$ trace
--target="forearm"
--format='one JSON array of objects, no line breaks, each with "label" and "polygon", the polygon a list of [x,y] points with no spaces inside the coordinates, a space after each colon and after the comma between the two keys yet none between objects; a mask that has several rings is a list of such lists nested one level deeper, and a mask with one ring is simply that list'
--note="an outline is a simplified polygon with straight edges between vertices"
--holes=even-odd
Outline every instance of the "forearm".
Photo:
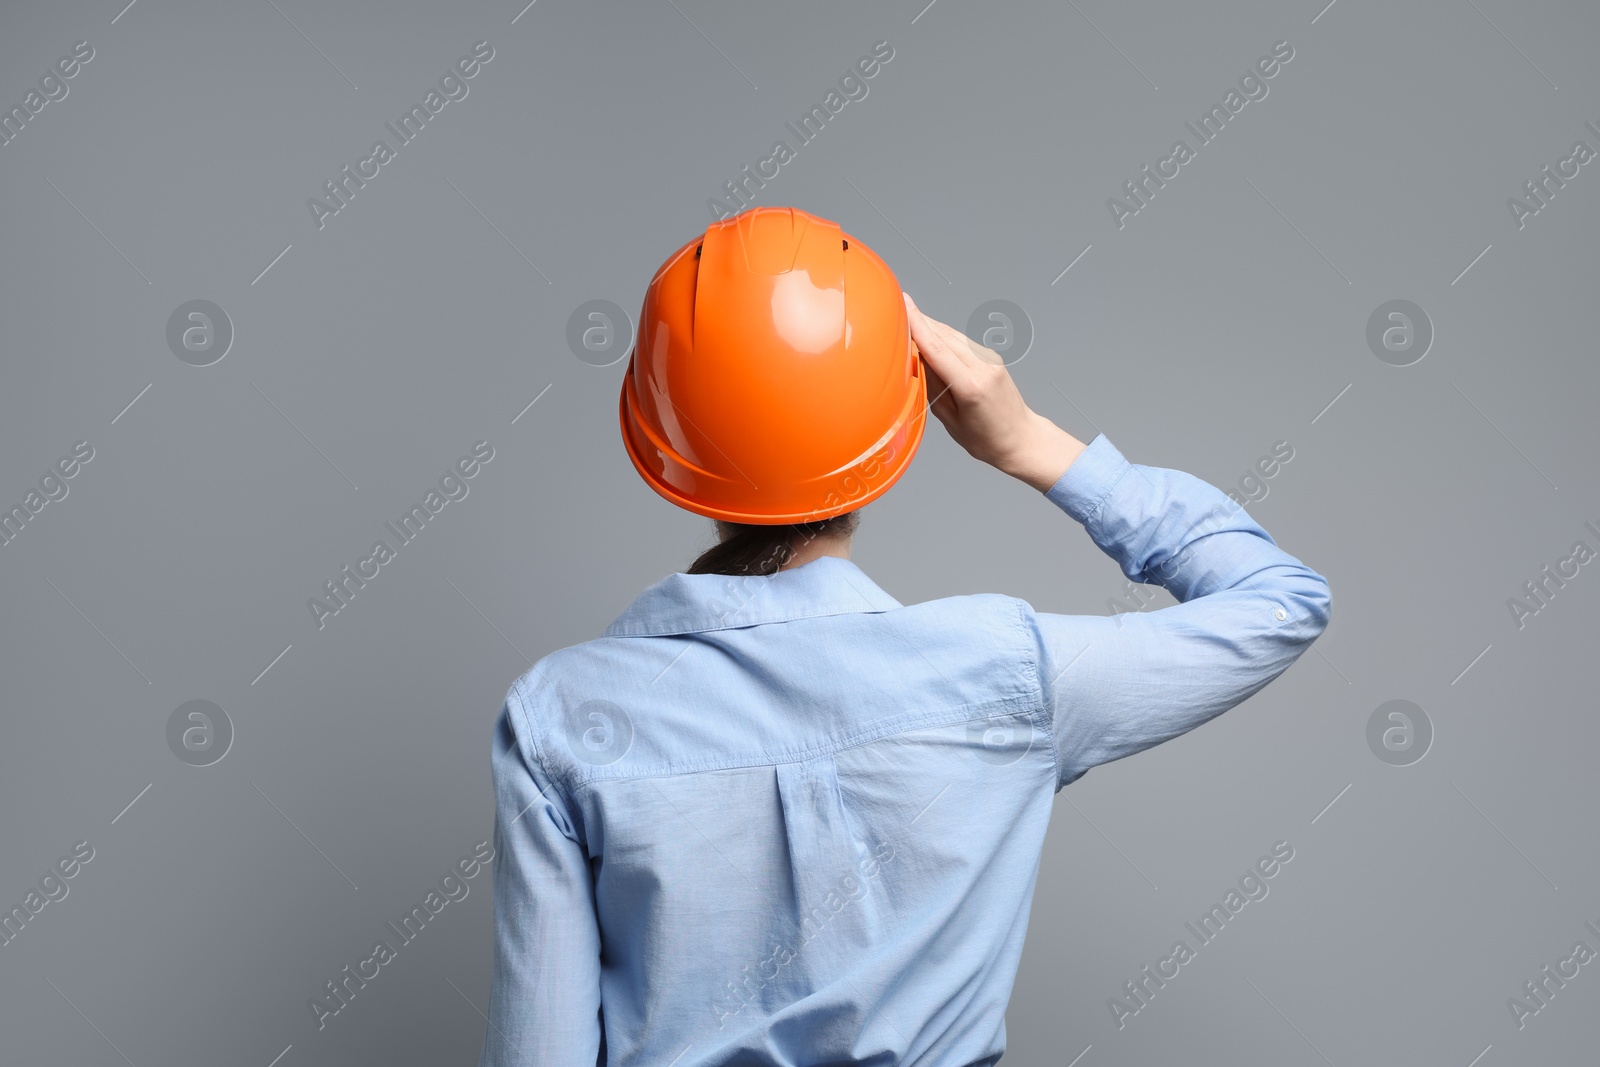
[{"label": "forearm", "polygon": [[1131,464],[1108,442],[1091,442],[1047,494],[1082,524],[1091,538],[1132,581],[1161,585],[1180,603],[1229,589],[1249,590],[1296,606],[1326,624],[1326,580],[1288,552],[1284,552],[1249,514],[1219,489],[1183,471]]},{"label": "forearm", "polygon": [[1323,631],[1331,617],[1331,594],[1325,578],[1279,547],[1246,511],[1209,483],[1179,470],[1129,463],[1104,436],[1095,437],[1045,495],[1080,524],[1093,541],[1132,581],[1162,585],[1180,603],[1160,609],[1123,611],[1110,615],[1072,615],[1035,612],[1042,700],[1050,711],[1062,786],[1094,766],[1123,757],[1189,731],[1253,695],[1288,668]]}]

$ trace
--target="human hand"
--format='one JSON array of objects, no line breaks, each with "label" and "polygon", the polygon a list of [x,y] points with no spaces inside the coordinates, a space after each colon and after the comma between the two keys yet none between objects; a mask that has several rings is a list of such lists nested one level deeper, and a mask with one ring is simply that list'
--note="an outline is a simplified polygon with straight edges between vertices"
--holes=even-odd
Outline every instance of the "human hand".
[{"label": "human hand", "polygon": [[909,295],[903,293],[913,338],[924,364],[931,409],[957,443],[975,458],[1016,477],[1043,492],[1050,489],[1086,446],[1029,408],[999,354],[975,342],[951,326],[923,315]]}]

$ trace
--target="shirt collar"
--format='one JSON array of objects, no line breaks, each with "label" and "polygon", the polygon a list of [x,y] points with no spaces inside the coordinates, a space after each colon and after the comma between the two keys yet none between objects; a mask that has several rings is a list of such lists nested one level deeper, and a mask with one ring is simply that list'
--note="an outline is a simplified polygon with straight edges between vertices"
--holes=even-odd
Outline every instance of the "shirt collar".
[{"label": "shirt collar", "polygon": [[673,573],[647,587],[602,633],[602,637],[647,636],[708,631],[837,614],[886,611],[904,606],[876,584],[849,559],[824,554],[800,566],[767,575],[746,576]]}]

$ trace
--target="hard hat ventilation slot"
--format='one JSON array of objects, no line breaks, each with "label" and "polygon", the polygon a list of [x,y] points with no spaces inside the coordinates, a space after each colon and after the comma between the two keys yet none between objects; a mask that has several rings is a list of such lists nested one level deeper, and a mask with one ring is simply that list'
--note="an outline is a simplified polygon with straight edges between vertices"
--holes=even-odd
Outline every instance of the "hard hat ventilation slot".
[{"label": "hard hat ventilation slot", "polygon": [[842,246],[844,250],[848,250],[849,245],[847,240],[842,240]]},{"label": "hard hat ventilation slot", "polygon": [[697,245],[695,252],[695,257],[698,259],[700,256],[703,245]]}]

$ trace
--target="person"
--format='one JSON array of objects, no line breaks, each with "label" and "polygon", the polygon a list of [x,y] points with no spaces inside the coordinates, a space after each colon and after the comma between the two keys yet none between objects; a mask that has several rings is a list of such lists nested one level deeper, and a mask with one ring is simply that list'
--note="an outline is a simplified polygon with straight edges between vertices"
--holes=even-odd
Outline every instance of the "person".
[{"label": "person", "polygon": [[[1328,580],[1285,551],[1225,493],[1184,471],[1130,462],[1102,433],[1085,443],[1028,406],[1000,356],[919,310],[865,246],[798,208],[760,208],[714,225],[671,258],[652,283],[622,397],[622,428],[637,469],[661,496],[715,520],[720,540],[691,567],[649,585],[597,638],[549,654],[510,687],[491,742],[496,804],[493,979],[480,1067],[646,1064],[676,1067],[821,1064],[994,1065],[1005,1049],[1004,1016],[1019,962],[1053,796],[1092,769],[1189,732],[1258,692],[1307,650],[1331,620]],[[1134,581],[1164,586],[1177,604],[1115,615],[1052,614],[1000,593],[954,596],[906,606],[878,586],[849,556],[862,501],[882,495],[914,452],[926,409],[970,456],[1034,488]],[[878,422],[855,427],[840,413],[836,378],[852,376],[847,394]],[[853,490],[834,480],[841,456],[860,456]]]}]

